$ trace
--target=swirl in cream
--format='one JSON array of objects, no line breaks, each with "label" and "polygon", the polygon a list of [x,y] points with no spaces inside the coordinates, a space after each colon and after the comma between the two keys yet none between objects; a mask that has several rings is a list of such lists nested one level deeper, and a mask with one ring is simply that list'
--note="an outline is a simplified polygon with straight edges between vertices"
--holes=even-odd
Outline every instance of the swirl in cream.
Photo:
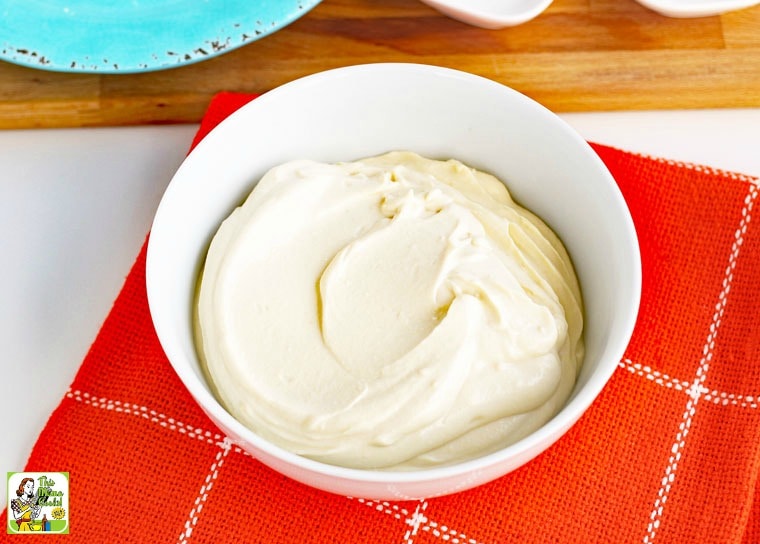
[{"label": "swirl in cream", "polygon": [[524,437],[550,419],[562,406],[572,390],[583,356],[581,295],[569,257],[557,237],[541,220],[515,203],[500,180],[455,161],[433,161],[408,152],[395,152],[350,163],[326,164],[302,160],[279,165],[264,176],[244,203],[224,221],[210,245],[199,288],[197,322],[200,351],[209,377],[221,402],[237,419],[263,437],[291,451],[323,462],[355,468],[408,469],[448,464],[486,454]]}]

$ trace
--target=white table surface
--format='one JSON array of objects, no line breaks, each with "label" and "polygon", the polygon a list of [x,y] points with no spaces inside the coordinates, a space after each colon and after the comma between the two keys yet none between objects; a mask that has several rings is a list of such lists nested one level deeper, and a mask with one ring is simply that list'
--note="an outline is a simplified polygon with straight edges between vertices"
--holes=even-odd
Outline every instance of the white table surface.
[{"label": "white table surface", "polygon": [[[41,429],[65,393],[110,308],[144,240],[163,191],[182,160],[197,127],[193,125],[147,127],[13,131],[0,132],[0,226],[3,264],[0,269],[0,412],[9,424],[0,439],[0,480],[7,471],[21,471]],[[570,114],[562,116],[589,140],[655,156],[698,163],[760,177],[760,110],[717,110]],[[0,508],[6,505],[6,491],[3,487]]]}]

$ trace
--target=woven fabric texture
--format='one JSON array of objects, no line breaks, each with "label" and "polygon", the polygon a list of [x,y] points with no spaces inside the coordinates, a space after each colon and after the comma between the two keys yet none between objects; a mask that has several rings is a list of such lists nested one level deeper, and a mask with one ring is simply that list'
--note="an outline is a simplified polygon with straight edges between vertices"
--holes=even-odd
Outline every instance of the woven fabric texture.
[{"label": "woven fabric texture", "polygon": [[[153,329],[146,298],[143,248],[73,383],[41,434],[29,458],[26,471],[69,471],[71,528],[66,542],[215,542],[454,544],[503,543],[760,543],[760,501],[755,500],[760,467],[760,225],[757,180],[704,167],[651,158],[597,145],[593,146],[617,180],[632,213],[642,248],[643,292],[640,314],[630,346],[607,387],[581,420],[560,441],[530,463],[503,478],[470,491],[435,499],[393,503],[343,497],[318,491],[292,481],[261,465],[222,436],[190,397],[165,358]],[[227,115],[254,97],[222,92],[212,103],[193,145]],[[0,533],[0,540],[19,538]]]}]

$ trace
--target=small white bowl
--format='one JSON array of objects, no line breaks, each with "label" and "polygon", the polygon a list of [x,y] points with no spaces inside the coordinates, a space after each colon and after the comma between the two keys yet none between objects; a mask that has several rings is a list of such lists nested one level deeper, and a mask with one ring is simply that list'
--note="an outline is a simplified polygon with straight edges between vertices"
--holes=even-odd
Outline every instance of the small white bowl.
[{"label": "small white bowl", "polygon": [[[168,187],[154,219],[147,255],[147,287],[149,304],[158,337],[174,369],[200,406],[230,439],[265,464],[302,483],[339,494],[384,500],[432,497],[464,490],[498,478],[531,460],[560,438],[594,401],[614,371],[630,339],[638,311],[641,281],[638,242],[629,211],[613,178],[589,145],[557,116],[525,96],[498,83],[470,74],[432,66],[405,64],[371,64],[338,69],[306,77],[270,91],[239,110],[213,130],[184,161]],[[495,453],[451,466],[404,472],[361,470],[332,466],[295,455],[267,442],[232,417],[216,400],[204,378],[194,346],[191,316],[197,275],[209,243],[218,226],[270,167],[297,158],[342,162],[397,149],[411,150],[433,158],[456,158],[472,166],[493,173],[505,181],[516,199],[544,219],[561,237],[575,263],[584,297],[586,357],[579,379],[567,404],[554,418],[528,437]]]},{"label": "small white bowl", "polygon": [[489,29],[497,29],[522,24],[534,18],[548,8],[553,0],[420,0],[450,17],[471,25]]},{"label": "small white bowl", "polygon": [[747,8],[758,4],[758,0],[637,0],[640,4],[662,15],[675,18],[691,18],[713,16],[727,12]]}]

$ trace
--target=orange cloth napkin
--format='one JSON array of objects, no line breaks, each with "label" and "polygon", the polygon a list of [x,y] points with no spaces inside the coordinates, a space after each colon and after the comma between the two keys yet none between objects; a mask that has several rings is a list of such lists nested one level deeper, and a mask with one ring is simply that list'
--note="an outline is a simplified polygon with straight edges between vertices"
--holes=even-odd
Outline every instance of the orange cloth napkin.
[{"label": "orange cloth napkin", "polygon": [[[760,468],[760,225],[757,180],[704,167],[645,157],[597,145],[593,146],[614,175],[630,207],[640,238],[643,263],[643,294],[640,315],[630,347],[600,398],[564,438],[529,464],[488,485],[447,497],[396,503],[347,498],[318,491],[278,475],[235,447],[225,447],[224,438],[189,396],[168,363],[154,333],[146,299],[144,275],[145,250],[140,253],[115,304],[69,390],[47,424],[29,458],[26,470],[70,472],[70,542],[273,542],[433,544],[641,542],[645,543],[760,543],[760,500],[755,499]],[[253,96],[224,93],[214,99],[195,141]]]}]

